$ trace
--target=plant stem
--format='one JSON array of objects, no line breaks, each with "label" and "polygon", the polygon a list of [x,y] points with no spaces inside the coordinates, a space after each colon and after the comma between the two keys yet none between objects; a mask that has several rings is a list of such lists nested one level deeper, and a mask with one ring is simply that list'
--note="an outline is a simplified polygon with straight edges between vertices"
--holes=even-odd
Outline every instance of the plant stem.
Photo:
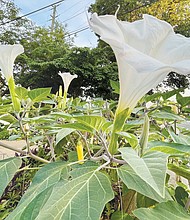
[{"label": "plant stem", "polygon": [[126,120],[129,116],[131,112],[129,109],[126,109],[121,112],[117,113],[117,110],[114,118],[113,127],[113,129],[111,134],[111,138],[108,150],[109,150],[110,154],[113,155],[116,153],[117,153],[118,146],[117,139],[118,141],[118,136],[120,136],[116,133],[122,131],[124,125]]}]

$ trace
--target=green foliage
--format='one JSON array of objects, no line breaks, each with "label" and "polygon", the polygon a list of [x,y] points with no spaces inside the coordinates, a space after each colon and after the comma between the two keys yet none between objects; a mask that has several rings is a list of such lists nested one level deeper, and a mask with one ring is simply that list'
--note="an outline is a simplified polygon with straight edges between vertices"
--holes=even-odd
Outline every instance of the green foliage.
[{"label": "green foliage", "polygon": [[[168,182],[166,173],[169,169],[182,178],[189,179],[188,165],[189,161],[189,138],[190,130],[188,126],[184,127],[189,120],[187,101],[183,105],[166,100],[174,93],[145,96],[144,100],[152,101],[152,106],[146,107],[142,101],[130,116],[127,112],[121,113],[121,120],[127,113],[128,118],[117,125],[117,132],[113,128],[114,122],[112,102],[101,99],[92,99],[88,101],[84,101],[79,98],[67,98],[65,108],[60,107],[60,96],[50,94],[50,88],[41,88],[28,90],[22,87],[16,87],[16,93],[22,104],[22,109],[19,115],[15,115],[12,109],[9,114],[5,111],[11,107],[4,101],[1,108],[1,120],[9,127],[10,137],[18,137],[26,140],[26,149],[23,149],[21,156],[30,157],[32,162],[21,168],[25,173],[39,170],[34,177],[29,175],[27,181],[26,191],[23,196],[17,191],[10,193],[5,190],[3,194],[4,201],[0,203],[2,209],[1,216],[9,220],[14,219],[44,219],[50,216],[54,219],[76,218],[87,219],[89,215],[91,219],[108,218],[118,218],[134,219],[134,215],[143,219],[144,210],[147,210],[145,219],[156,212],[160,204],[170,204],[168,201],[172,201],[178,209],[178,204],[182,205],[189,210],[188,201],[189,192],[186,185],[176,181],[176,188]],[[113,133],[118,139],[118,151],[111,155],[109,151],[109,144]],[[79,140],[81,144],[80,153],[84,156],[84,160],[79,162],[76,148]],[[172,213],[173,205],[167,205],[167,209]],[[10,172],[10,181],[16,171]],[[12,207],[7,201],[15,201]],[[4,170],[1,175],[7,175]],[[39,162],[33,164],[34,159]],[[188,216],[187,212],[181,215]],[[2,192],[8,182],[3,186]],[[16,185],[20,180],[16,179]],[[173,110],[173,106],[178,109]],[[146,112],[148,116],[144,117]],[[144,148],[142,153],[142,144]],[[30,181],[30,187],[27,189]]]},{"label": "green foliage", "polygon": [[[0,111],[0,135],[5,138],[9,135],[9,140],[25,139],[26,145],[22,150],[1,143],[2,147],[17,151],[17,157],[0,161],[0,180],[1,178],[0,189],[2,196],[0,200],[0,218],[9,220],[38,219],[95,219],[147,219],[189,219],[189,190],[187,184],[178,181],[170,183],[171,174],[168,170],[173,171],[177,176],[179,180],[188,180],[190,176],[189,168],[190,154],[189,98],[181,95],[181,89],[167,92],[148,95],[142,99],[132,113],[127,110],[116,114],[115,109],[117,103],[113,101],[119,95],[119,87],[117,81],[117,70],[116,61],[110,48],[100,41],[99,47],[94,49],[70,47],[70,42],[65,42],[65,28],[58,23],[53,34],[49,28],[34,27],[33,32],[17,39],[25,46],[25,54],[17,59],[16,66],[20,71],[16,71],[17,81],[26,87],[16,87],[15,92],[21,104],[21,111],[15,115],[10,99],[6,97],[1,100]],[[185,31],[182,26],[183,22],[184,4],[179,5],[179,1],[162,0],[158,1],[134,1],[123,0],[117,17],[135,21],[143,12],[157,13],[158,17],[174,22],[179,21],[178,31]],[[72,83],[69,91],[74,97],[67,97],[65,105],[60,105],[64,96],[57,90],[62,80],[57,74],[59,70],[79,75]],[[100,14],[109,13],[115,14],[118,2],[99,0],[91,8]],[[84,100],[79,95],[112,98],[111,102],[100,98]],[[167,99],[176,93],[176,103]],[[13,19],[18,12],[11,4]],[[172,16],[175,11],[178,6],[180,16]],[[145,104],[149,101],[153,102],[151,106]],[[76,147],[80,141],[80,150]],[[113,88],[115,94],[111,93]],[[23,162],[21,166],[21,157]]]},{"label": "green foliage", "polygon": [[188,220],[190,216],[188,215],[180,205],[174,202],[170,201],[168,202],[158,204],[155,208],[148,209],[142,208],[135,210],[134,213],[137,218],[141,220],[153,219],[158,220],[164,219],[168,220],[172,218],[177,220],[178,219]]},{"label": "green foliage", "polygon": [[0,179],[4,181],[1,181],[0,190],[0,194],[1,196],[5,189],[5,188],[9,182],[10,182],[14,175],[17,171],[21,165],[21,159],[19,158],[8,158],[10,159],[1,160],[0,163]]}]

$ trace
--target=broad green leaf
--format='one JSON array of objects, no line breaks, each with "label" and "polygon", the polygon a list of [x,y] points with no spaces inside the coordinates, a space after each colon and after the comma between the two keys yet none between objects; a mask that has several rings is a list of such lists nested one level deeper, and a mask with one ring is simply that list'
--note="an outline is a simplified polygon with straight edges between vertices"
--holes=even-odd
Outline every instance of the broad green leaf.
[{"label": "broad green leaf", "polygon": [[28,97],[28,90],[26,88],[22,87],[16,87],[15,90],[17,97],[21,100],[26,100]]},{"label": "broad green leaf", "polygon": [[126,186],[130,189],[132,189],[143,195],[144,195],[158,202],[162,202],[164,201],[171,200],[171,199],[168,193],[166,191],[166,195],[165,198],[161,197],[151,186],[140,177],[134,171],[131,167],[127,165],[124,165],[119,168],[118,169],[118,174],[121,179]]},{"label": "broad green leaf", "polygon": [[76,116],[74,117],[78,122],[91,127],[95,130],[97,131],[101,129],[104,124],[106,123],[106,119],[104,117],[93,115],[86,115],[84,116]]},{"label": "broad green leaf", "polygon": [[183,107],[184,107],[190,104],[190,97],[184,97],[180,94],[178,93],[176,96],[177,102]]},{"label": "broad green leaf", "polygon": [[190,152],[190,145],[185,145],[176,143],[172,143],[157,141],[153,141],[148,143],[149,150],[154,151],[160,151],[164,153],[172,155],[174,154],[187,153],[189,154]]},{"label": "broad green leaf", "polygon": [[54,116],[58,118],[71,119],[73,116],[67,113],[61,112],[54,112],[49,115]]},{"label": "broad green leaf", "polygon": [[110,80],[110,84],[112,88],[114,91],[113,92],[117,94],[120,94],[120,89],[119,82],[117,81]]},{"label": "broad green leaf", "polygon": [[144,119],[141,119],[137,120],[132,120],[127,122],[124,126],[123,131],[127,131],[134,128],[138,127],[144,124]]},{"label": "broad green leaf", "polygon": [[190,121],[187,121],[183,122],[179,124],[176,125],[179,127],[180,127],[190,130]]},{"label": "broad green leaf", "polygon": [[49,219],[54,220],[64,220],[68,219],[77,220],[81,219],[82,220],[95,220],[100,219],[101,214],[106,203],[111,200],[114,196],[109,179],[106,175],[96,170],[91,170],[93,171],[86,172],[76,178],[73,179],[66,184],[62,184],[62,182],[56,184],[53,188],[53,190],[48,200],[40,212],[36,220],[45,220]]},{"label": "broad green leaf", "polygon": [[40,123],[46,122],[44,123],[51,123],[56,121],[50,117],[52,116],[46,115],[41,115],[43,116],[39,116],[31,118],[24,118],[25,123],[26,122],[31,122],[29,121],[33,122]]},{"label": "broad green leaf", "polygon": [[158,112],[154,112],[150,114],[151,116],[151,117],[159,119],[164,119],[169,121],[172,120],[184,121],[185,119],[175,114],[164,111],[160,111]]},{"label": "broad green leaf", "polygon": [[177,203],[172,201],[167,201],[169,202],[166,202],[158,204],[153,208],[140,208],[132,212],[139,220],[178,220],[188,220],[190,219],[190,215],[186,212],[184,208]]},{"label": "broad green leaf", "polygon": [[63,128],[69,128],[82,131],[89,132],[93,133],[94,131],[95,130],[91,127],[85,124],[74,122],[76,123],[67,123],[62,125],[58,125],[58,127]]},{"label": "broad green leaf", "polygon": [[155,93],[151,95],[145,95],[147,96],[143,97],[143,100],[146,102],[156,100],[154,99],[158,100],[162,94],[160,93]]},{"label": "broad green leaf", "polygon": [[189,180],[190,178],[190,170],[188,169],[183,168],[185,167],[180,167],[174,164],[168,164],[168,169],[174,172],[178,175],[183,177]]},{"label": "broad green leaf", "polygon": [[56,163],[51,163],[46,165],[39,170],[36,174],[33,180],[31,185],[22,198],[17,207],[6,219],[7,220],[21,220],[21,216],[27,206],[31,203],[33,204],[32,201],[41,193],[48,188],[52,186],[57,183],[60,179],[65,178],[65,180],[68,176],[67,169],[68,164],[67,164],[63,162],[54,162]]},{"label": "broad green leaf", "polygon": [[0,161],[0,198],[3,193],[5,189],[8,184],[12,179],[20,167],[22,162],[20,158],[14,157],[16,158],[10,158],[3,160]]},{"label": "broad green leaf", "polygon": [[5,113],[5,114],[0,115],[0,120],[2,120],[9,123],[13,123],[17,121],[17,120],[14,116],[9,113]]},{"label": "broad green leaf", "polygon": [[143,180],[159,195],[163,198],[165,197],[165,182],[167,166],[167,158],[169,156],[165,154],[160,152],[149,152],[141,157],[139,157],[136,151],[131,148],[125,148],[127,147],[123,148],[118,149],[121,153],[122,158],[124,159],[139,177]]},{"label": "broad green leaf", "polygon": [[62,129],[57,133],[56,137],[56,141],[55,145],[56,145],[64,138],[68,135],[75,131],[77,129],[68,128],[64,128]]},{"label": "broad green leaf", "polygon": [[137,147],[138,144],[138,140],[137,136],[134,135],[134,134],[126,132],[117,132],[117,134],[118,134],[126,139],[132,148],[133,148]]},{"label": "broad green leaf", "polygon": [[185,89],[182,88],[178,89],[170,91],[163,93],[161,93],[161,95],[163,98],[165,100],[179,93],[179,92],[184,90]]},{"label": "broad green leaf", "polygon": [[28,91],[28,95],[30,99],[34,102],[37,102],[44,101],[44,99],[47,99],[47,96],[50,95],[51,88],[37,88],[39,89],[34,89],[30,91]]},{"label": "broad green leaf", "polygon": [[111,216],[111,220],[132,220],[135,218],[133,218],[129,215],[126,213],[122,213],[121,211],[118,211],[114,212]]},{"label": "broad green leaf", "polygon": [[176,135],[172,130],[168,130],[169,133],[172,139],[175,143],[178,143],[186,145],[190,145],[190,137],[188,136],[186,136],[182,134]]},{"label": "broad green leaf", "polygon": [[52,192],[53,188],[53,186],[51,186],[47,188],[36,196],[31,202],[30,201],[27,207],[26,205],[26,207],[22,213],[20,217],[20,220],[24,219],[29,220],[34,220],[38,215],[40,211],[49,198]]},{"label": "broad green leaf", "polygon": [[177,186],[175,190],[175,198],[178,203],[179,204],[184,207],[185,207],[186,201],[187,203],[188,195],[188,194],[186,190],[182,187],[181,186]]}]

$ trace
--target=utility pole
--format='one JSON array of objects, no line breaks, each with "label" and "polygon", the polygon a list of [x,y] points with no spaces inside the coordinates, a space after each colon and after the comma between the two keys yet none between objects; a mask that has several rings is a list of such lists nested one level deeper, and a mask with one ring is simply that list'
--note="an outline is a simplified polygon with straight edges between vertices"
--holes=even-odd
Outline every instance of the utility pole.
[{"label": "utility pole", "polygon": [[51,18],[51,32],[55,31],[54,30],[55,22],[55,20],[57,16],[56,15],[56,11],[57,5],[53,5],[53,12],[51,16],[52,20]]}]

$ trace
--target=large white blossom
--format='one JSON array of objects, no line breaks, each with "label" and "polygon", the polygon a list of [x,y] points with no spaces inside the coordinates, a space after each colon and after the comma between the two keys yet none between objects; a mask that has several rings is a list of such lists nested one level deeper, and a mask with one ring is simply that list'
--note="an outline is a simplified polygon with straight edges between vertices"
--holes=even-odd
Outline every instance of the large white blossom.
[{"label": "large white blossom", "polygon": [[64,73],[60,72],[58,74],[60,75],[63,81],[64,85],[64,92],[68,93],[67,92],[70,84],[73,79],[78,77],[76,74],[72,75],[68,72],[62,72]]},{"label": "large white blossom", "polygon": [[135,106],[140,98],[146,94],[151,89],[157,86],[166,76],[166,75],[172,71],[185,75],[190,74],[190,39],[178,34],[175,34],[171,25],[152,16],[148,15],[144,15],[142,20],[139,20],[132,23],[118,20],[115,16],[110,15],[100,16],[94,13],[90,21],[90,25],[93,31],[97,33],[100,37],[100,38],[111,46],[115,54],[118,64],[120,87],[120,93],[119,102],[117,110],[117,114],[126,109],[132,110]]},{"label": "large white blossom", "polygon": [[0,45],[0,67],[1,71],[5,77],[7,81],[7,83],[12,76],[13,78],[13,68],[14,62],[17,56],[24,52],[24,49],[22,45],[18,44],[13,44],[15,45]]}]

